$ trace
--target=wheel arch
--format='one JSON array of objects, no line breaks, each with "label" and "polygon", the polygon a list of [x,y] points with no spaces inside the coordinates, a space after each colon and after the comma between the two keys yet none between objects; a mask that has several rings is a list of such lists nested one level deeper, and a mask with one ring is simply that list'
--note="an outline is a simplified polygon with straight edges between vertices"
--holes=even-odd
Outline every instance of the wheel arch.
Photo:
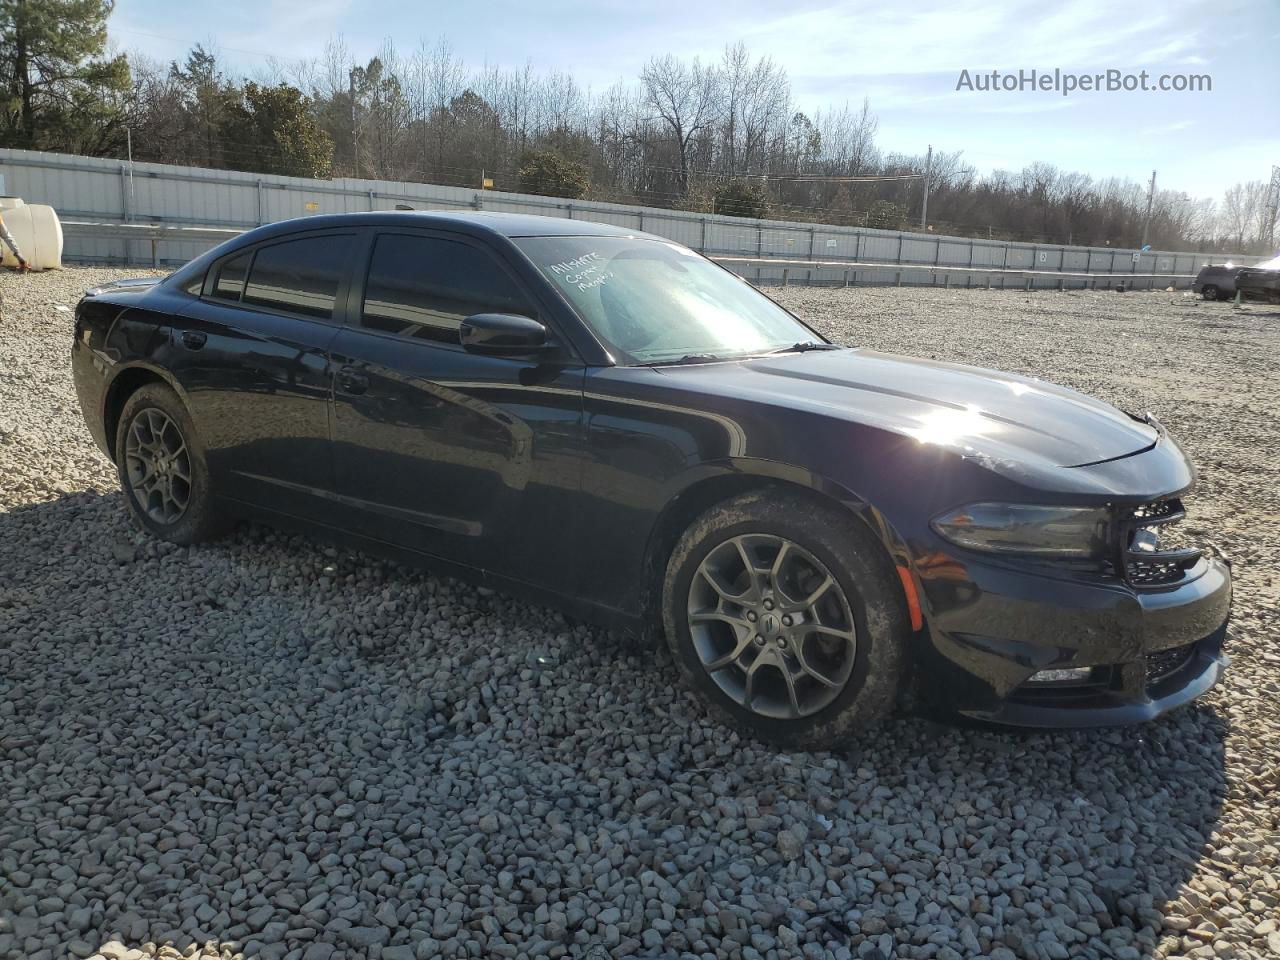
[{"label": "wheel arch", "polygon": [[169,372],[149,364],[139,362],[122,366],[111,379],[104,394],[103,409],[103,427],[109,455],[114,463],[116,456],[115,444],[120,417],[129,398],[140,388],[151,383],[157,383],[170,387],[178,396],[181,402],[189,409],[185,392]]},{"label": "wheel arch", "polygon": [[884,515],[865,499],[841,484],[807,470],[771,461],[739,461],[722,465],[712,473],[694,478],[669,499],[650,531],[644,557],[642,604],[646,623],[656,623],[654,614],[660,613],[662,584],[668,561],[681,535],[698,516],[716,504],[748,492],[772,489],[847,513],[864,525],[875,542],[882,547],[881,556],[887,566],[886,573],[902,584],[913,630],[922,628],[917,586],[914,579],[905,542]]}]

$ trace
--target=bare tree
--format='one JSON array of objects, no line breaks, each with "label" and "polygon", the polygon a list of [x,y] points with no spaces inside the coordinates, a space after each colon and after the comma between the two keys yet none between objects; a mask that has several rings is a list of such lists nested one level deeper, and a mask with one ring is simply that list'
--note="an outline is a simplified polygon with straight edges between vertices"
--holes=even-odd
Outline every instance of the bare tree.
[{"label": "bare tree", "polygon": [[785,136],[785,128],[791,112],[791,95],[789,81],[784,70],[766,57],[758,59],[747,76],[743,93],[739,101],[741,140],[740,164],[742,172],[751,173],[763,168],[771,140],[780,143]]},{"label": "bare tree", "polygon": [[1223,231],[1230,236],[1237,248],[1243,247],[1244,239],[1250,228],[1253,213],[1247,184],[1236,183],[1224,193],[1222,209],[1222,223]]},{"label": "bare tree", "polygon": [[420,121],[422,138],[421,167],[424,172],[429,169],[438,179],[443,175],[445,166],[445,143],[449,130],[448,106],[453,99],[462,93],[466,80],[465,68],[454,54],[452,46],[446,38],[440,38],[433,46],[422,40],[411,62],[411,100],[414,111]]},{"label": "bare tree", "polygon": [[1058,195],[1059,171],[1054,165],[1037,161],[1023,169],[1020,179],[1020,186],[1039,213],[1041,234],[1044,239],[1048,239],[1051,212]]},{"label": "bare tree", "polygon": [[678,185],[681,196],[689,193],[691,146],[698,135],[715,123],[719,116],[718,94],[720,85],[720,71],[713,65],[703,66],[696,57],[689,65],[670,55],[650,59],[644,68],[641,78],[647,103],[666,126],[677,152],[678,166]]},{"label": "bare tree", "polygon": [[400,163],[401,145],[410,123],[410,104],[401,87],[402,65],[393,43],[387,39],[379,53],[364,67],[352,67],[349,76],[349,88],[353,109],[353,123],[357,133],[356,168],[376,178],[398,179],[403,171]]},{"label": "bare tree", "polygon": [[721,90],[724,100],[721,111],[722,115],[721,139],[722,143],[720,169],[731,176],[737,174],[738,143],[740,132],[739,121],[747,91],[751,67],[750,56],[744,43],[740,40],[737,44],[725,47],[722,57],[721,70]]},{"label": "bare tree", "polygon": [[1084,218],[1093,201],[1092,186],[1092,178],[1085,174],[1077,172],[1064,172],[1059,177],[1057,183],[1057,197],[1065,227],[1067,243],[1074,243],[1077,233],[1084,224]]},{"label": "bare tree", "polygon": [[1218,218],[1217,203],[1211,198],[1202,198],[1186,204],[1187,214],[1184,237],[1197,243],[1197,247],[1203,244],[1212,244],[1215,238],[1215,230]]},{"label": "bare tree", "polygon": [[1244,202],[1253,242],[1256,246],[1263,247],[1269,244],[1269,218],[1267,214],[1268,192],[1268,184],[1258,180],[1245,183]]},{"label": "bare tree", "polygon": [[830,172],[853,176],[866,172],[878,160],[875,144],[875,137],[878,130],[878,120],[871,110],[869,100],[864,98],[860,108],[852,110],[847,102],[837,109],[817,112],[814,122],[823,133],[823,156],[829,163]]},{"label": "bare tree", "polygon": [[540,79],[534,86],[534,128],[544,135],[563,134],[571,128],[575,119],[582,115],[584,104],[584,95],[571,75],[561,71],[552,71]]}]

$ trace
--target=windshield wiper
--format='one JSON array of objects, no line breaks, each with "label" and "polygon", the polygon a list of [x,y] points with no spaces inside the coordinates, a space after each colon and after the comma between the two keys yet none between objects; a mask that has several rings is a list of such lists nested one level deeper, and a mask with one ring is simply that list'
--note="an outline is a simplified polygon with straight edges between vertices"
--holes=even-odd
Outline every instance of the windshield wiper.
[{"label": "windshield wiper", "polygon": [[788,346],[771,351],[772,354],[791,353],[791,352],[800,353],[812,351],[842,349],[841,345],[831,343],[812,341],[801,341]]},{"label": "windshield wiper", "polygon": [[785,353],[801,353],[810,351],[843,349],[842,345],[815,341],[804,341],[760,354],[721,355],[705,353],[687,354],[678,358],[660,359],[638,364],[636,366],[651,367],[705,363],[730,360],[744,360],[762,356],[768,356]]},{"label": "windshield wiper", "polygon": [[712,354],[687,354],[678,358],[660,359],[638,364],[643,367],[651,367],[716,362],[727,358]]}]

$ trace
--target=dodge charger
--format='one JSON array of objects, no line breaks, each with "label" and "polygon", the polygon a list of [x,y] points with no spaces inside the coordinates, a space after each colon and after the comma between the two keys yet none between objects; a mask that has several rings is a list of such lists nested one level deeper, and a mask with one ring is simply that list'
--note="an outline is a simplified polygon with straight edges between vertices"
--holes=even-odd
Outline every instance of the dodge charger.
[{"label": "dodge charger", "polygon": [[1153,718],[1202,694],[1220,677],[1231,590],[1229,567],[1208,545],[1185,541],[1180,524],[1196,477],[1187,456],[1154,416],[1127,412],[1040,379],[834,344],[740,277],[676,242],[618,227],[575,220],[489,213],[388,212],[314,217],[262,226],[225,243],[158,281],[125,282],[91,290],[76,308],[72,365],[87,428],[116,467],[129,511],[149,533],[185,545],[220,535],[236,517],[287,527],[555,605],[584,620],[666,643],[683,680],[716,714],[749,734],[783,745],[829,748],[902,708],[1034,728],[1126,724]]}]

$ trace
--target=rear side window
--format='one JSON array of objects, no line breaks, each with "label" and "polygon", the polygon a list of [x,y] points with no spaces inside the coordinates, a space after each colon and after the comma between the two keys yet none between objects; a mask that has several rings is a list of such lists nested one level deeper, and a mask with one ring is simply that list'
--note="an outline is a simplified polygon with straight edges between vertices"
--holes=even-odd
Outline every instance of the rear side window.
[{"label": "rear side window", "polygon": [[485,252],[467,244],[429,237],[385,234],[377,237],[369,271],[362,313],[363,327],[413,338],[451,344],[458,344],[461,320],[476,313],[511,313],[534,317],[532,305],[505,271]]},{"label": "rear side window", "polygon": [[339,286],[351,254],[352,234],[302,238],[257,249],[243,293],[242,302],[327,319],[332,317]]},{"label": "rear side window", "polygon": [[234,300],[239,300],[243,292],[245,280],[251,258],[253,252],[247,252],[224,262],[219,269],[213,287],[213,296],[223,299]]}]

